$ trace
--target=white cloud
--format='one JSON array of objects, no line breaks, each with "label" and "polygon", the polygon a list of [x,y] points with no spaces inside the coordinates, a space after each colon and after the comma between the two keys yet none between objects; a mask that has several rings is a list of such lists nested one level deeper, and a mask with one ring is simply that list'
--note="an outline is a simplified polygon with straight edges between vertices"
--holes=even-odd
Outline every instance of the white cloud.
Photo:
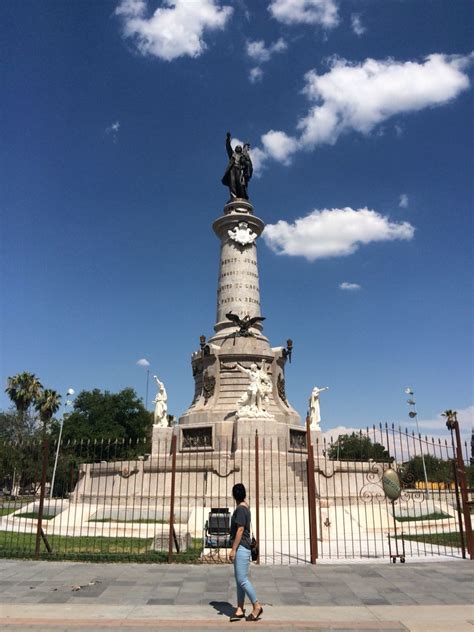
[{"label": "white cloud", "polygon": [[[390,438],[391,434],[389,431],[389,441],[384,428],[385,424],[382,424],[382,431],[377,423],[374,429],[369,426],[369,436],[373,442],[378,442],[389,448],[390,452],[400,460],[407,460],[416,454],[420,454],[420,444],[417,437],[416,423],[412,420],[403,420],[395,426],[395,432],[397,437],[399,429],[404,434],[407,430],[408,438],[402,434],[402,440]],[[422,438],[422,446],[424,454],[432,454],[438,457],[447,458],[451,457],[451,436],[446,427],[446,419],[440,412],[434,420],[420,420],[418,424]],[[457,410],[457,417],[459,424],[464,454],[468,459],[470,455],[470,444],[471,434],[474,422],[474,404],[466,408]],[[362,435],[366,436],[367,432],[365,428],[346,427],[341,425],[324,431],[321,438],[324,445],[328,446],[332,443],[336,443],[339,436],[354,432],[358,433],[362,431]],[[415,433],[415,441],[411,440],[412,433]],[[424,441],[424,436],[428,436],[428,442]]]},{"label": "white cloud", "polygon": [[157,8],[151,17],[147,17],[147,10],[148,6],[146,0],[121,0],[115,12],[123,19],[123,36],[132,39],[138,51],[144,56],[149,55],[168,61],[184,56],[196,57],[202,54],[206,47],[203,37],[206,31],[223,30],[234,9],[228,6],[219,7],[214,0],[163,0],[163,6]]},{"label": "white cloud", "polygon": [[281,38],[266,48],[264,40],[248,41],[246,45],[246,51],[248,56],[254,61],[259,64],[268,62],[275,53],[279,53],[284,51],[287,49],[287,45],[283,38]]},{"label": "white cloud", "polygon": [[343,282],[339,284],[339,289],[343,290],[352,291],[356,291],[361,289],[361,285],[360,285],[356,283],[347,282]]},{"label": "white cloud", "polygon": [[[474,422],[474,404],[464,409],[459,409],[457,412],[457,417],[461,432],[465,435],[471,433]],[[446,428],[446,418],[442,416],[442,410],[435,419],[423,419],[419,420],[418,425],[423,432],[432,432],[441,430]],[[416,428],[416,422],[410,420],[402,423],[412,428]]]},{"label": "white cloud", "polygon": [[139,366],[141,366],[147,368],[150,366],[150,362],[145,358],[141,358],[135,363]]},{"label": "white cloud", "polygon": [[[354,432],[358,434],[361,433],[361,428],[346,427],[341,425],[327,430],[322,432],[321,436],[321,440],[322,444],[326,443],[327,447],[331,444],[337,441],[338,437],[346,434],[350,435]],[[364,434],[364,428],[362,431]],[[321,424],[324,426],[324,423]]]},{"label": "white cloud", "polygon": [[415,228],[407,222],[395,223],[375,211],[364,208],[356,210],[347,207],[340,209],[333,209],[315,210],[291,224],[283,220],[266,226],[263,237],[267,245],[276,253],[291,256],[304,256],[309,262],[318,259],[350,255],[357,251],[361,244],[368,244],[372,242],[377,242],[399,240],[412,240]]},{"label": "white cloud", "polygon": [[[382,60],[367,59],[359,64],[353,64],[344,59],[332,58],[329,71],[320,75],[314,69],[306,74],[304,91],[311,105],[309,112],[298,121],[297,128],[300,135],[290,136],[283,132],[287,143],[291,148],[291,153],[301,150],[311,150],[322,144],[334,144],[342,134],[352,131],[368,134],[389,118],[430,107],[445,105],[470,86],[468,75],[464,72],[474,58],[474,53],[466,56],[451,56],[440,54],[429,55],[423,62],[399,62],[392,59]],[[272,154],[264,145],[263,150],[268,158],[273,158],[285,164],[289,163],[288,157],[279,152]],[[276,135],[278,131],[272,130],[268,134]]]},{"label": "white cloud", "polygon": [[[246,51],[248,56],[255,62],[260,65],[269,61],[274,54],[282,52],[287,49],[287,44],[282,37],[275,42],[267,47],[264,40],[248,41],[246,45]],[[249,75],[249,79],[251,83],[255,83],[261,80],[263,76],[263,70],[258,66],[251,69]]]},{"label": "white cloud", "polygon": [[400,195],[399,203],[399,207],[402,208],[408,208],[409,198],[408,200],[408,195],[404,193]]},{"label": "white cloud", "polygon": [[313,70],[306,74],[305,92],[311,102],[317,103],[298,124],[301,134],[300,142],[310,148],[323,142],[334,143],[343,132],[353,130],[367,134],[378,125],[392,116],[419,110],[427,107],[445,104],[469,87],[469,78],[463,71],[472,60],[472,56],[464,57],[434,54],[427,57],[423,63],[411,62],[381,61],[367,59],[361,64],[351,64],[345,59],[335,59],[329,72],[320,76]]},{"label": "white cloud", "polygon": [[339,24],[338,8],[337,3],[333,0],[272,0],[268,8],[273,18],[285,24],[304,24],[319,25],[327,29],[333,28]]},{"label": "white cloud", "polygon": [[367,31],[366,27],[362,24],[361,19],[359,14],[352,14],[351,17],[351,26],[353,31],[356,35],[360,37],[361,36]]},{"label": "white cloud", "polygon": [[115,121],[117,122],[113,123],[105,129],[106,133],[115,133],[119,131],[120,127],[120,123],[119,121]]},{"label": "white cloud", "polygon": [[261,149],[257,147],[250,149],[250,154],[253,166],[254,172],[254,177],[260,177],[266,161],[268,157],[266,153]]},{"label": "white cloud", "polygon": [[110,136],[114,140],[112,141],[116,142],[120,128],[120,123],[121,122],[117,121],[110,125],[105,128],[105,133]]},{"label": "white cloud", "polygon": [[271,130],[263,135],[261,139],[263,146],[263,150],[265,154],[271,156],[276,160],[286,165],[290,164],[292,155],[298,148],[298,143],[294,138],[287,136],[284,132]]},{"label": "white cloud", "polygon": [[246,45],[246,53],[250,58],[258,63],[266,62],[270,59],[271,55],[269,49],[265,47],[265,44],[263,40],[257,41],[248,41]]},{"label": "white cloud", "polygon": [[255,67],[251,69],[249,73],[249,79],[251,83],[255,83],[261,81],[262,78],[264,73],[260,67]]}]

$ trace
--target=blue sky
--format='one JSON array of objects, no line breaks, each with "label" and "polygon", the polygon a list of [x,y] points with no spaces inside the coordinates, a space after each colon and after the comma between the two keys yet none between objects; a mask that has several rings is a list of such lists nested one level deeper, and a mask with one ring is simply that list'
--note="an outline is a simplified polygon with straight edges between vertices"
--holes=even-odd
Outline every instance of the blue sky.
[{"label": "blue sky", "polygon": [[170,412],[179,415],[189,406],[193,391],[190,358],[200,334],[211,335],[214,321],[219,245],[210,227],[228,197],[220,181],[226,165],[225,132],[252,143],[257,172],[249,187],[255,211],[267,224],[266,239],[258,242],[264,330],[275,347],[293,337],[295,352],[287,371],[287,394],[302,416],[313,385],[331,387],[322,397],[323,427],[358,427],[380,421],[405,423],[407,412],[403,387],[414,387],[420,416],[428,432],[440,430],[439,412],[447,408],[459,409],[466,429],[473,407],[472,380],[472,79],[473,3],[466,1],[263,0],[258,2],[205,0],[94,2],[27,1],[2,3],[3,42],[2,245],[2,305],[1,380],[23,370],[35,372],[46,386],[65,392],[67,388],[116,390],[131,385],[143,396],[146,372],[135,363],[144,356],[167,386]]}]

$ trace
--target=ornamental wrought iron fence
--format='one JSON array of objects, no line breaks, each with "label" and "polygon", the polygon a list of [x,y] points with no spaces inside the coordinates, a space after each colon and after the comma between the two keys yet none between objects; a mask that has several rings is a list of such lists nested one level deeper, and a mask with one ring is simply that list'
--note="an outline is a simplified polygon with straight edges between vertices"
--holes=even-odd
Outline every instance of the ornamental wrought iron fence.
[{"label": "ornamental wrought iron fence", "polygon": [[[466,443],[459,445],[459,453],[451,436],[430,438],[394,426],[380,425],[354,434],[350,445],[352,456],[343,458],[348,443],[337,438],[323,441],[317,453],[315,467],[318,513],[319,555],[320,559],[336,559],[386,558],[393,561],[432,556],[464,557],[473,551],[466,470],[472,478]],[[462,488],[467,496],[462,503]],[[457,458],[463,450],[462,462]],[[357,459],[357,447],[361,453]]]},{"label": "ornamental wrought iron fence", "polygon": [[252,529],[259,544],[259,564],[301,564],[325,561],[384,558],[388,561],[403,561],[431,556],[474,557],[470,512],[472,505],[469,487],[472,476],[467,443],[462,443],[457,429],[442,438],[426,438],[392,426],[382,425],[343,437],[325,438],[307,428],[284,439],[252,436],[235,441],[209,442],[209,438],[178,441],[177,437],[153,443],[147,438],[129,440],[113,438],[56,443],[45,439],[0,444],[0,556],[51,559],[207,563],[226,563],[230,552],[230,517],[234,507],[232,488],[235,483],[245,484],[252,513]]}]

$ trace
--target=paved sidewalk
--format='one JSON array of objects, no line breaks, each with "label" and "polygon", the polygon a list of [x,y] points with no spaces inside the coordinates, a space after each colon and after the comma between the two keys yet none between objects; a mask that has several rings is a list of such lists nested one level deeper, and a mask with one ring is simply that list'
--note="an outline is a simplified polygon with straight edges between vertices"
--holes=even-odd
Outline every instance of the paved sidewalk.
[{"label": "paved sidewalk", "polygon": [[[245,622],[229,624],[228,619],[236,599],[232,568],[228,565],[195,565],[101,564],[0,560],[0,630],[15,632],[54,632],[103,630],[127,632],[187,629],[195,631],[220,628],[230,625],[247,627]],[[260,630],[332,630],[438,632],[474,632],[474,565],[471,561],[395,565],[370,564],[303,566],[252,566],[251,577],[264,608],[264,616],[258,624]]]}]

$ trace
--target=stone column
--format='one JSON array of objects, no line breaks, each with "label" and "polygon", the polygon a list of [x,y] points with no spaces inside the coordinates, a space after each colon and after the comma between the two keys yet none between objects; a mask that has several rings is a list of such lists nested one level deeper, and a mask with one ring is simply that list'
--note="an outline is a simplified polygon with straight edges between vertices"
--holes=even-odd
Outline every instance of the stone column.
[{"label": "stone column", "polygon": [[[224,208],[224,215],[220,217],[214,222],[213,227],[216,234],[221,241],[219,273],[217,295],[217,310],[216,323],[214,327],[215,335],[211,338],[211,342],[216,342],[232,333],[238,328],[226,318],[226,314],[231,311],[242,319],[246,314],[252,317],[261,315],[256,241],[264,229],[264,224],[262,220],[252,214],[253,208],[251,204],[244,200],[229,202]],[[253,334],[260,338],[264,338],[261,334],[262,327],[259,322],[252,328]]]}]

